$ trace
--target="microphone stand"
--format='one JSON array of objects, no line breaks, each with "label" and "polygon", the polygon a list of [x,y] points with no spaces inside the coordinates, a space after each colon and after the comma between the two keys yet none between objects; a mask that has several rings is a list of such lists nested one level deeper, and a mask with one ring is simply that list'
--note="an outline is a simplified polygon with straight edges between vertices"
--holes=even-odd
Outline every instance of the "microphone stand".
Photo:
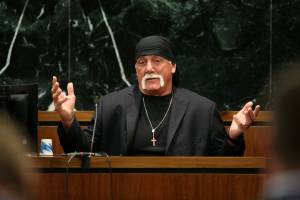
[{"label": "microphone stand", "polygon": [[93,156],[102,156],[102,154],[98,153],[93,153],[93,149],[95,133],[98,117],[98,106],[96,102],[95,107],[95,115],[93,131],[92,136],[90,148],[90,152],[76,152],[68,153],[67,155],[71,156],[68,162],[69,162],[76,156],[80,156],[81,158],[81,168],[86,169],[90,168],[90,158]]}]

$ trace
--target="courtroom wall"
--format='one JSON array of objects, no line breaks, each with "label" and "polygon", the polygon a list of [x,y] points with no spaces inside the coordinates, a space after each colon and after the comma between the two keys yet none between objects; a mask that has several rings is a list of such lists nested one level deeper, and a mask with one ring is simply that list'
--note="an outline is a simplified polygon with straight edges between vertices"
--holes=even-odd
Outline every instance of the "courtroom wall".
[{"label": "courtroom wall", "polygon": [[[251,100],[262,105],[264,110],[268,110],[276,85],[276,73],[289,68],[300,54],[300,0],[165,0],[38,0],[0,0],[0,84],[39,82],[39,110],[47,110],[51,102],[50,88],[52,75],[57,75],[62,83],[63,88],[69,80],[74,83],[77,96],[76,109],[81,110],[92,110],[94,103],[103,95],[135,83],[134,54],[134,48],[136,43],[141,37],[153,34],[168,36],[176,44],[177,66],[180,73],[181,86],[188,88],[217,102],[220,110],[237,110],[246,101]],[[115,50],[119,52],[122,65],[117,61]],[[112,31],[111,35],[103,17],[106,16],[108,24]],[[122,79],[121,67],[127,79]],[[112,38],[115,38],[116,46],[113,45]],[[16,27],[20,28],[16,34]]]}]

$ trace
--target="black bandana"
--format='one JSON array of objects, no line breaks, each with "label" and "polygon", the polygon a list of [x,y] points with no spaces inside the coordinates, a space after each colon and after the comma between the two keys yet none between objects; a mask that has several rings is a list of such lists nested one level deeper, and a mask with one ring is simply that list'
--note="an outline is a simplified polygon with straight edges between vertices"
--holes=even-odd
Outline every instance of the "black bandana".
[{"label": "black bandana", "polygon": [[173,44],[166,38],[162,36],[149,36],[143,38],[137,43],[135,51],[135,60],[136,60],[141,56],[151,55],[155,55],[163,57],[175,63],[175,57],[173,51]]}]

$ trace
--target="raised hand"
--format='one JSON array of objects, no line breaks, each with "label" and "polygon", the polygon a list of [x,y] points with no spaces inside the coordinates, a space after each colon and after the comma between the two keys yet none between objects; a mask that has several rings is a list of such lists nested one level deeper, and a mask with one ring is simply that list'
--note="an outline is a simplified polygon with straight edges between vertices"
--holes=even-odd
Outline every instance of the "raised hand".
[{"label": "raised hand", "polygon": [[51,89],[53,101],[56,110],[60,117],[62,122],[66,128],[70,127],[74,119],[74,109],[76,98],[74,91],[73,85],[72,83],[68,83],[67,88],[67,93],[69,94],[65,94],[60,87],[56,77],[54,76],[53,75],[52,84],[52,91]]},{"label": "raised hand", "polygon": [[246,103],[242,109],[236,114],[233,116],[233,120],[230,127],[229,132],[229,137],[233,139],[236,139],[251,126],[252,123],[258,115],[260,108],[260,107],[258,104],[253,111],[253,108],[252,110],[253,102],[249,101],[251,102]]}]

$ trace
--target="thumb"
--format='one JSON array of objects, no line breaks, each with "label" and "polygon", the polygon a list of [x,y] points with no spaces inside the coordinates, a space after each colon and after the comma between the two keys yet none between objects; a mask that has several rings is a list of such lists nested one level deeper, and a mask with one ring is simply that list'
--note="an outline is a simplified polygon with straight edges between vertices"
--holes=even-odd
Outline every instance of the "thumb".
[{"label": "thumb", "polygon": [[67,89],[68,95],[74,95],[74,89],[73,84],[71,81],[69,84],[68,82]]}]

